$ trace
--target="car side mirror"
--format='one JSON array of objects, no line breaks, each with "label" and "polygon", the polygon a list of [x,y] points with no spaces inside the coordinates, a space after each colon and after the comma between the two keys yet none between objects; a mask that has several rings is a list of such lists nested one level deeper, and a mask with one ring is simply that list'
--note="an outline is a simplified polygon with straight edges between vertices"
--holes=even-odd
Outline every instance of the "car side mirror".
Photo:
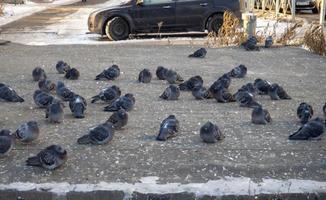
[{"label": "car side mirror", "polygon": [[136,3],[137,6],[139,6],[143,5],[143,0],[137,0]]}]

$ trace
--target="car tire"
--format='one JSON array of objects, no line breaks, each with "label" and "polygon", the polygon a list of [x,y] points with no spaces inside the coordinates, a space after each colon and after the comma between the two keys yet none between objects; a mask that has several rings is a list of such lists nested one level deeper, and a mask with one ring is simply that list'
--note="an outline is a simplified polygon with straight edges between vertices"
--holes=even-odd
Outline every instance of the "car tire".
[{"label": "car tire", "polygon": [[319,10],[316,5],[312,10],[312,11],[314,14],[318,14],[319,12]]},{"label": "car tire", "polygon": [[217,33],[222,25],[223,23],[223,15],[219,14],[216,14],[209,18],[209,19],[207,23],[207,28],[208,32],[215,32]]},{"label": "car tire", "polygon": [[106,23],[105,32],[108,38],[113,41],[120,40],[124,40],[128,38],[130,33],[130,29],[128,24],[123,18],[119,17],[115,17],[111,19]]}]

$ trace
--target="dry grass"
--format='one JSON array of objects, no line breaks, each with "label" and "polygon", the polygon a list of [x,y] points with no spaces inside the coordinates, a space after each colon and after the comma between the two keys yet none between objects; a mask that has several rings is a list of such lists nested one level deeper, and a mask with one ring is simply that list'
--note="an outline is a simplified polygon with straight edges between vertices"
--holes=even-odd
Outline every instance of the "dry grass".
[{"label": "dry grass", "polygon": [[284,32],[276,41],[276,43],[283,44],[281,45],[286,45],[288,44],[295,38],[297,34],[296,33],[296,29],[303,26],[302,25],[301,23],[296,23],[292,25],[287,28]]},{"label": "dry grass", "polygon": [[305,32],[304,39],[304,45],[311,51],[317,54],[322,55],[326,55],[326,38],[323,29],[324,28],[319,25],[313,25]]},{"label": "dry grass", "polygon": [[4,13],[4,5],[2,0],[0,0],[0,15],[1,17]]}]

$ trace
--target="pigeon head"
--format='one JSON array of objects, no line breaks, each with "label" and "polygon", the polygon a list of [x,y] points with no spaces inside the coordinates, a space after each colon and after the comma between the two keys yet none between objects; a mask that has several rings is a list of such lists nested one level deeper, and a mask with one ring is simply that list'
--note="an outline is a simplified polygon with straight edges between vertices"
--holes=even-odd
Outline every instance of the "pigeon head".
[{"label": "pigeon head", "polygon": [[205,132],[209,132],[208,131],[213,129],[214,128],[214,124],[209,121],[207,122],[203,125],[201,129]]},{"label": "pigeon head", "polygon": [[65,149],[58,145],[52,145],[48,147],[45,149],[50,150],[55,152],[59,155],[66,155],[67,153],[67,151]]},{"label": "pigeon head", "polygon": [[124,109],[120,109],[118,112],[118,115],[122,118],[123,118],[127,115],[129,115],[127,113]]},{"label": "pigeon head", "polygon": [[34,96],[36,96],[44,92],[40,90],[36,90],[34,93]]},{"label": "pigeon head", "polygon": [[34,128],[38,127],[38,123],[35,121],[30,121],[26,123],[28,124],[27,125],[33,128]]},{"label": "pigeon head", "polygon": [[119,70],[119,69],[118,65],[115,65],[115,64],[111,66],[113,68]]},{"label": "pigeon head", "polygon": [[1,83],[0,82],[0,87],[7,86],[5,84]]},{"label": "pigeon head", "polygon": [[11,134],[10,135],[11,131],[7,129],[2,129],[0,132],[0,136],[10,136]]},{"label": "pigeon head", "polygon": [[125,98],[126,97],[130,99],[133,101],[135,101],[135,98],[133,94],[129,93],[125,94]]}]

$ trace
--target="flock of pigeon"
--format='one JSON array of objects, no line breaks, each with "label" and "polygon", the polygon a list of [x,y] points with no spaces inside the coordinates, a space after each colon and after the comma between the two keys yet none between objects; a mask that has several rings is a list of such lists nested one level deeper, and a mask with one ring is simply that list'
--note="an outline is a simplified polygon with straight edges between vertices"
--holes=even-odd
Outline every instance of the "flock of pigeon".
[{"label": "flock of pigeon", "polygon": [[[245,77],[247,73],[247,69],[243,64],[236,67],[216,80],[208,89],[203,86],[203,80],[201,76],[194,76],[185,81],[180,74],[173,70],[160,66],[156,70],[156,75],[159,80],[165,80],[170,84],[159,97],[164,100],[178,100],[181,91],[187,91],[191,92],[195,99],[201,100],[208,99],[214,99],[220,103],[237,102],[242,107],[252,108],[252,123],[257,124],[265,124],[270,123],[272,119],[268,111],[259,103],[255,99],[255,95],[269,95],[272,100],[292,99],[283,88],[277,83],[271,84],[269,81],[258,78],[252,83],[248,83],[244,85],[234,94],[230,94],[229,88],[232,78],[241,78]],[[32,71],[33,80],[38,82],[39,89],[34,92],[33,98],[36,105],[41,108],[45,108],[45,116],[49,123],[60,123],[63,121],[64,107],[64,102],[69,102],[69,107],[72,113],[75,118],[85,118],[84,113],[87,107],[87,102],[83,97],[70,90],[63,82],[59,81],[55,83],[48,79],[45,72],[42,68],[38,67]],[[135,104],[135,98],[133,94],[129,93],[122,95],[119,87],[113,85],[103,90],[97,95],[92,98],[91,103],[102,101],[108,104],[103,111],[113,112],[109,119],[104,123],[92,128],[89,133],[77,139],[77,144],[93,144],[100,145],[105,144],[111,141],[115,132],[128,124],[128,112],[132,110]],[[289,140],[305,140],[319,137],[324,132],[326,124],[325,120],[320,118],[311,119],[313,115],[313,109],[311,105],[304,102],[299,105],[297,111],[297,115],[300,121],[303,125],[299,130],[289,136]],[[14,146],[15,140],[25,143],[29,143],[37,139],[40,131],[37,122],[30,121],[21,125],[13,135],[7,128],[0,131],[0,156],[8,155]],[[42,167],[46,169],[55,169],[62,165],[67,159],[67,151],[58,145],[51,145],[38,153],[36,156],[28,158],[25,163],[29,166],[35,166]],[[179,131],[179,122],[175,115],[171,115],[162,121],[158,135],[156,139],[162,141],[166,140],[177,135]],[[200,136],[205,143],[215,143],[225,137],[217,125],[211,122],[208,122],[200,128]],[[7,85],[0,83],[0,100],[11,102],[24,102],[24,99],[18,95],[15,91]],[[73,68],[63,61],[59,61],[55,66],[59,74],[65,74],[65,78],[75,80],[79,78],[80,74],[77,69]],[[96,76],[95,80],[115,80],[120,74],[120,70],[117,65],[113,65]],[[152,74],[149,69],[144,69],[139,74],[138,81],[142,83],[150,83],[152,79]],[[193,53],[188,57],[205,58],[207,51],[203,47]],[[326,102],[323,108],[323,112],[326,118]],[[57,97],[52,96],[55,93]]]}]

